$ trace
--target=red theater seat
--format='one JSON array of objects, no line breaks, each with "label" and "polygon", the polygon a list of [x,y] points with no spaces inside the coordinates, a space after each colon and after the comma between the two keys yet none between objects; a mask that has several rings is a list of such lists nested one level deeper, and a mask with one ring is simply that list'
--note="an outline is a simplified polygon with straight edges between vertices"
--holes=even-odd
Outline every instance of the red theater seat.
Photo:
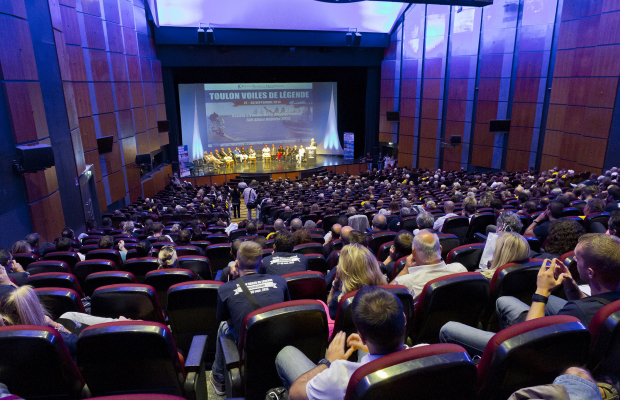
[{"label": "red theater seat", "polygon": [[112,271],[116,271],[116,266],[114,262],[110,260],[104,259],[95,259],[93,260],[88,260],[77,263],[73,270],[76,277],[80,285],[84,285],[87,276],[95,272]]},{"label": "red theater seat", "polygon": [[306,254],[324,254],[324,249],[322,244],[316,243],[308,243],[304,244],[298,245],[294,247],[293,253]]},{"label": "red theater seat", "polygon": [[201,255],[201,251],[199,247],[190,245],[188,246],[176,246],[175,249],[177,256],[199,256]]},{"label": "red theater seat", "polygon": [[122,258],[119,251],[111,249],[96,249],[98,250],[93,250],[89,252],[86,256],[86,260],[103,259],[113,261],[117,269],[122,269],[123,263]]},{"label": "red theater seat", "polygon": [[26,270],[30,275],[34,275],[43,273],[58,272],[71,273],[71,270],[66,262],[57,260],[46,260],[42,261],[39,261],[29,264]]},{"label": "red theater seat", "polygon": [[152,286],[144,284],[117,284],[100,287],[95,290],[91,298],[91,314],[97,316],[111,318],[118,318],[121,316],[135,320],[140,320],[164,323],[165,318],[160,306],[157,293]]},{"label": "red theater seat", "polygon": [[396,233],[392,232],[381,232],[371,235],[368,246],[369,249],[373,254],[378,256],[379,249],[382,244],[389,242],[393,242],[395,237],[396,237]]},{"label": "red theater seat", "polygon": [[214,244],[206,248],[205,254],[211,262],[211,269],[213,276],[218,271],[223,269],[227,266],[229,262],[234,260],[231,254],[231,244]]},{"label": "red theater seat", "polygon": [[454,248],[448,253],[446,260],[447,264],[456,262],[460,263],[467,268],[468,271],[471,272],[479,268],[479,264],[484,248],[485,244],[471,244],[469,245],[465,245]]},{"label": "red theater seat", "polygon": [[474,234],[479,233],[486,235],[486,229],[488,225],[494,225],[496,220],[495,214],[491,213],[481,213],[473,216],[470,222],[469,227],[467,231],[466,238],[467,243],[474,243]]},{"label": "red theater seat", "polygon": [[395,242],[391,241],[385,243],[380,246],[378,252],[377,256],[377,260],[382,263],[382,262],[386,260],[389,255],[391,247],[394,243]]},{"label": "red theater seat", "polygon": [[273,305],[259,309],[249,314],[245,319],[241,330],[238,347],[230,334],[220,336],[226,362],[226,397],[244,397],[249,400],[261,400],[265,398],[266,391],[282,384],[275,367],[275,359],[280,350],[289,345],[297,348],[315,363],[324,357],[327,346],[328,325],[324,307],[320,302],[312,300],[297,300]]},{"label": "red theater seat", "polygon": [[453,216],[445,219],[442,229],[442,233],[448,233],[456,235],[459,239],[461,244],[465,243],[470,224],[468,217],[462,216]]},{"label": "red theater seat", "polygon": [[488,343],[478,365],[478,398],[492,400],[505,400],[515,391],[522,388],[550,383],[568,367],[583,365],[587,361],[590,342],[590,333],[577,318],[566,316],[550,316],[523,322],[505,329],[494,335]]},{"label": "red theater seat", "polygon": [[21,265],[24,270],[27,270],[28,266],[32,263],[37,261],[38,257],[34,254],[30,253],[17,253],[13,255],[13,259],[19,264]]},{"label": "red theater seat", "polygon": [[73,274],[58,272],[51,272],[49,273],[43,273],[29,276],[26,281],[26,284],[35,287],[33,288],[54,287],[71,289],[77,292],[82,298],[82,290],[77,279]]},{"label": "red theater seat", "polygon": [[590,359],[588,363],[589,368],[595,376],[620,376],[620,323],[620,301],[616,301],[600,309],[593,318],[588,328],[591,334],[592,339],[590,355]]},{"label": "red theater seat", "polygon": [[479,319],[489,302],[490,295],[489,282],[484,276],[476,272],[469,272],[450,275],[431,280],[425,285],[416,305],[412,337],[414,343],[437,343],[439,339],[439,332],[442,326],[450,321],[459,322],[473,327],[477,327]]},{"label": "red theater seat", "polygon": [[43,258],[43,260],[54,260],[63,261],[67,263],[68,267],[72,270],[75,265],[81,260],[76,252],[61,251],[63,252],[55,252],[47,253]]},{"label": "red theater seat", "polygon": [[74,290],[62,288],[46,287],[48,288],[36,288],[34,289],[41,303],[50,314],[50,317],[54,320],[58,319],[63,314],[67,312],[78,312],[85,313],[85,311],[79,294]]},{"label": "red theater seat", "polygon": [[91,393],[96,396],[119,394],[154,393],[182,396],[188,399],[206,399],[206,381],[203,358],[206,341],[206,336],[195,336],[183,367],[170,331],[166,326],[158,323],[138,321],[122,321],[95,325],[83,330],[77,343],[77,354],[78,364]]},{"label": "red theater seat", "polygon": [[163,309],[166,309],[167,305],[167,292],[170,287],[176,284],[195,280],[196,278],[195,274],[191,271],[187,269],[177,268],[170,268],[168,269],[162,269],[148,272],[145,277],[145,284],[148,285],[153,286],[157,292],[160,304]]},{"label": "red theater seat", "polygon": [[461,346],[450,344],[435,344],[427,346],[407,349],[381,357],[362,366],[351,375],[344,400],[370,400],[387,398],[409,400],[464,399],[475,399],[475,384],[477,369],[467,353]]},{"label": "red theater seat", "polygon": [[159,266],[157,258],[153,257],[144,257],[142,258],[134,258],[126,261],[123,267],[123,271],[131,272],[135,276],[138,283],[143,283],[146,274],[151,271],[157,270]]},{"label": "red theater seat", "polygon": [[128,284],[137,283],[135,276],[132,273],[124,271],[104,271],[100,272],[95,272],[88,275],[84,282],[84,294],[91,297],[93,293],[97,288],[104,286],[118,284]]},{"label": "red theater seat", "polygon": [[325,279],[323,273],[314,271],[303,271],[283,275],[282,277],[286,279],[290,295],[292,300],[301,300],[305,299],[326,301],[327,295]]},{"label": "red theater seat", "polygon": [[324,256],[321,254],[305,254],[308,262],[308,271],[316,271],[325,274],[327,273],[327,263]]},{"label": "red theater seat", "polygon": [[178,347],[185,352],[189,350],[192,339],[195,335],[207,335],[207,353],[211,355],[209,359],[213,359],[219,324],[216,318],[218,288],[224,283],[217,281],[201,280],[176,284],[168,288],[168,303],[167,312],[172,332]]},{"label": "red theater seat", "polygon": [[207,257],[201,256],[180,256],[177,260],[177,267],[191,270],[197,277],[199,279],[209,280],[212,279],[212,274],[210,266],[210,261]]},{"label": "red theater seat", "polygon": [[14,395],[29,399],[33,398],[42,399],[82,399],[82,390],[84,386],[84,381],[81,374],[70,355],[60,333],[52,328],[33,326],[19,326],[0,327],[0,381],[5,384]]}]

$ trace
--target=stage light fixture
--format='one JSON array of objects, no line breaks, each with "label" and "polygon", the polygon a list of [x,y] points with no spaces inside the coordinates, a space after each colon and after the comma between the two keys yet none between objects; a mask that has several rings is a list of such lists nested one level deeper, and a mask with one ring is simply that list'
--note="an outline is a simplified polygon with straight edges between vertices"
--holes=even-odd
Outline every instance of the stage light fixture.
[{"label": "stage light fixture", "polygon": [[359,47],[361,42],[361,37],[362,37],[361,33],[357,32],[357,28],[349,28],[347,33],[346,36],[346,45],[348,46]]},{"label": "stage light fixture", "polygon": [[214,43],[214,35],[213,30],[212,28],[208,28],[206,31],[207,43],[211,45],[215,44]]},{"label": "stage light fixture", "polygon": [[204,29],[203,29],[200,27],[199,26],[197,33],[198,31],[198,43],[204,45],[206,42],[206,37]]},{"label": "stage light fixture", "polygon": [[358,47],[360,46],[361,42],[362,34],[358,32],[355,32],[353,39],[353,46]]},{"label": "stage light fixture", "polygon": [[198,40],[199,44],[207,44],[211,45],[214,44],[214,38],[213,29],[209,26],[206,30],[202,27],[202,23],[199,24],[198,33]]},{"label": "stage light fixture", "polygon": [[346,45],[348,46],[352,46],[353,44],[353,34],[352,32],[348,32],[346,35]]}]

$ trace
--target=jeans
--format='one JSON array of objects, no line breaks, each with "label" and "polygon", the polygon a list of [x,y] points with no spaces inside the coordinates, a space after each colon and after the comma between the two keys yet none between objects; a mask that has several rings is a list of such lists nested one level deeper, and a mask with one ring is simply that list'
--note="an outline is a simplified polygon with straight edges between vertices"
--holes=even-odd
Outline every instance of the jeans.
[{"label": "jeans", "polygon": [[294,382],[300,376],[316,367],[316,365],[311,361],[298,349],[292,346],[287,346],[278,353],[275,362],[277,371],[285,388],[289,389]]},{"label": "jeans", "polygon": [[367,162],[367,167],[369,172],[372,171],[372,164],[370,161],[368,164]]},{"label": "jeans", "polygon": [[554,381],[553,384],[562,385],[567,391],[571,400],[578,400],[601,399],[601,394],[597,385],[589,380],[573,375],[567,374],[558,376]]},{"label": "jeans", "polygon": [[225,359],[221,343],[218,336],[227,334],[229,331],[229,325],[225,322],[221,322],[221,323],[218,329],[216,341],[216,346],[215,359],[212,366],[212,373],[215,378],[222,382],[224,381],[225,367]]},{"label": "jeans", "polygon": [[[252,209],[248,208],[247,211],[247,219],[250,220],[252,219]],[[258,214],[258,211],[257,212]]]},{"label": "jeans", "polygon": [[[453,343],[458,344],[465,348],[471,356],[481,356],[487,343],[496,333],[481,330],[456,322],[449,322],[440,329],[439,339],[441,343]],[[530,307],[519,300],[511,296],[499,297],[496,303],[496,309],[501,329],[508,327],[525,320],[525,316]],[[544,312],[546,316],[555,315],[565,305],[566,301],[555,296],[550,296]]]},{"label": "jeans", "polygon": [[233,212],[233,218],[240,218],[240,204],[234,204],[233,202],[232,206]]}]

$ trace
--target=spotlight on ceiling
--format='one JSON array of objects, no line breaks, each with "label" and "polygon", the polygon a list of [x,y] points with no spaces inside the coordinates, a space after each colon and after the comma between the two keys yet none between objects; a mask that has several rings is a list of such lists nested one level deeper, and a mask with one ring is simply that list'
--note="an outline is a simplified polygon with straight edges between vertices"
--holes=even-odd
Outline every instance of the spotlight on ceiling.
[{"label": "spotlight on ceiling", "polygon": [[361,42],[362,34],[358,32],[357,33],[357,28],[349,28],[349,30],[346,35],[346,45],[348,46],[359,47]]},{"label": "spotlight on ceiling", "polygon": [[209,26],[206,30],[202,27],[202,23],[199,24],[198,33],[198,40],[199,44],[207,44],[211,45],[214,44],[214,38],[213,29]]}]

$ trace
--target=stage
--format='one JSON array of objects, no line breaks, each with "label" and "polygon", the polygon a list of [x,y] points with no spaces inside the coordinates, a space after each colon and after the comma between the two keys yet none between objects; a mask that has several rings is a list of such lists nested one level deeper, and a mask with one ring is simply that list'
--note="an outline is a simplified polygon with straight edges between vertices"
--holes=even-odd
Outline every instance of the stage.
[{"label": "stage", "polygon": [[237,182],[241,180],[248,181],[254,179],[258,181],[278,180],[279,178],[292,180],[301,179],[328,171],[336,173],[348,173],[354,175],[367,171],[367,164],[358,162],[357,160],[345,159],[341,156],[321,155],[316,155],[315,158],[306,158],[306,162],[288,162],[276,159],[269,162],[264,162],[259,158],[255,164],[238,163],[230,167],[223,166],[218,169],[193,169],[194,174],[188,177],[182,177],[180,181],[187,181],[195,185],[223,184],[227,182]]}]

